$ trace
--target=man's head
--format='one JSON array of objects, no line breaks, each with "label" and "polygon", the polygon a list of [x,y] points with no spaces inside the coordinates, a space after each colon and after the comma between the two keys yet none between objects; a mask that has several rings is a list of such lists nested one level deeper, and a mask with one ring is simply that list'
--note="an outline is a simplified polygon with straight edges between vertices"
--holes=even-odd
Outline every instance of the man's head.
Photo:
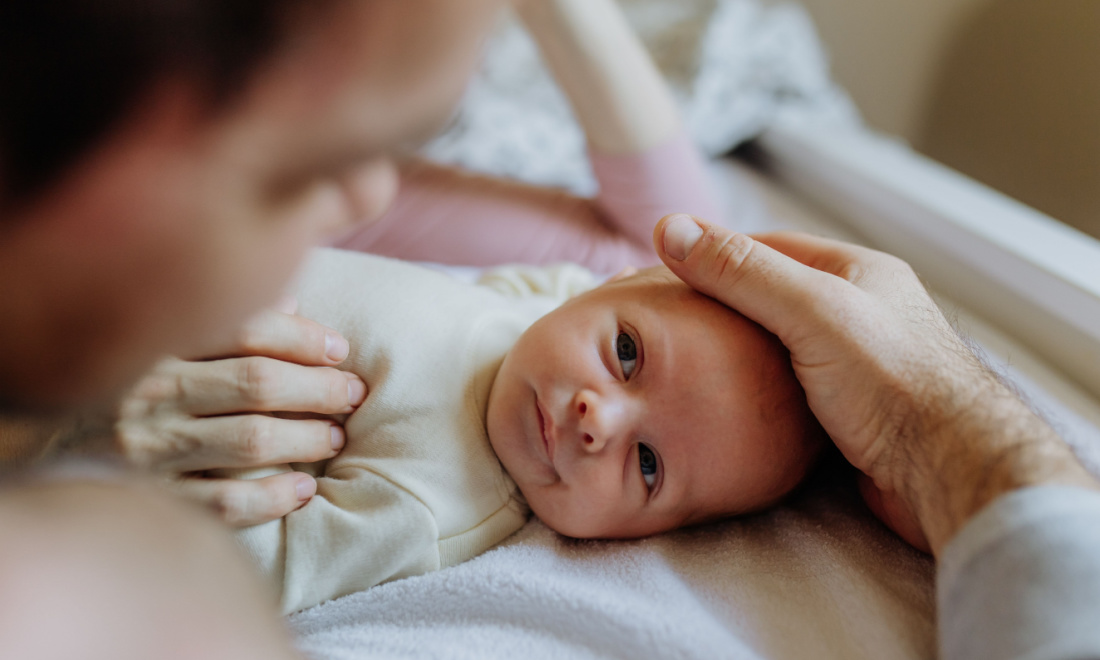
[{"label": "man's head", "polygon": [[607,538],[639,537],[725,516],[757,510],[778,501],[801,481],[823,446],[823,434],[809,411],[785,350],[776,338],[741,315],[685,286],[662,266],[605,285],[572,300],[533,324],[509,352],[491,389],[487,425],[493,448],[535,512],[547,525],[568,536]]},{"label": "man's head", "polygon": [[0,306],[0,406],[71,402],[108,394],[134,377],[162,352],[193,355],[217,349],[240,320],[275,299],[307,248],[349,216],[332,178],[428,135],[446,117],[476,59],[477,47],[500,0],[386,2],[379,0],[178,0],[173,2],[46,0],[5,6],[0,14]]}]

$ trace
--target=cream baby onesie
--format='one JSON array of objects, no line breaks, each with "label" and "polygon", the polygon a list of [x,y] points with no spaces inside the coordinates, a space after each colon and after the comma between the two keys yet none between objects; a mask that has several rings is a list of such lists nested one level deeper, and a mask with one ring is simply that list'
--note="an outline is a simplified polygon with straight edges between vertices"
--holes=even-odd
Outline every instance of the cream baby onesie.
[{"label": "cream baby onesie", "polygon": [[577,266],[498,269],[478,287],[422,267],[377,256],[334,250],[317,250],[305,268],[296,289],[301,314],[340,331],[349,341],[352,351],[343,366],[365,380],[370,390],[365,403],[346,419],[347,442],[341,454],[329,461],[293,466],[317,476],[318,492],[308,504],[280,520],[240,531],[240,540],[264,572],[281,586],[283,612],[292,612],[393,579],[429,572],[464,561],[495,545],[523,525],[528,515],[515,486],[493,453],[484,427],[489,391],[505,354],[530,323],[595,282],[589,272]]}]

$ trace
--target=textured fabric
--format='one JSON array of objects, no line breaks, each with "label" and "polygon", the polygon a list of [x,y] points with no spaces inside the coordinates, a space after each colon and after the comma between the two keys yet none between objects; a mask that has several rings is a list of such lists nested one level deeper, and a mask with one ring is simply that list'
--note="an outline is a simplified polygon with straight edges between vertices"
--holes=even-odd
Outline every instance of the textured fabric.
[{"label": "textured fabric", "polygon": [[933,564],[930,558],[907,547],[871,518],[845,483],[817,482],[781,507],[757,515],[634,541],[579,541],[562,538],[535,519],[499,547],[459,566],[373,588],[298,614],[289,619],[301,650],[313,660],[349,660],[356,658],[508,660],[646,658],[778,660],[919,660],[935,656]]},{"label": "textured fabric", "polygon": [[425,163],[403,169],[398,196],[390,210],[376,223],[358,227],[335,243],[337,247],[383,254],[408,260],[486,266],[507,262],[547,264],[568,260],[599,272],[614,272],[627,263],[640,267],[659,263],[651,243],[651,231],[660,218],[672,212],[687,212],[723,224],[727,224],[711,188],[704,160],[686,135],[682,134],[642,154],[612,156],[591,152],[591,161],[600,183],[596,197],[589,199],[551,188],[539,187]]},{"label": "textured fabric", "polygon": [[[851,126],[859,124],[858,113],[846,95],[829,78],[828,61],[806,11],[793,3],[771,3],[764,0],[620,0],[620,5],[680,103],[688,134],[708,155],[719,155],[759,133],[779,117]],[[506,21],[489,42],[484,59],[449,130],[426,147],[429,158],[487,174],[510,177],[538,185],[566,187],[577,195],[593,195],[598,185],[585,160],[586,140],[567,102],[540,59],[537,47],[516,21]]]},{"label": "textured fabric", "polygon": [[1100,493],[1075,488],[1046,487],[1023,490],[1000,498],[972,520],[945,549],[938,577],[938,595],[941,656],[946,660],[1059,660],[1100,658]]},{"label": "textured fabric", "polygon": [[340,455],[328,461],[294,467],[317,475],[318,492],[307,505],[282,519],[241,531],[241,543],[266,574],[282,586],[282,608],[288,613],[393,579],[420,574],[465,561],[504,539],[526,523],[527,509],[515,499],[516,488],[495,457],[484,427],[489,390],[503,357],[526,327],[567,297],[594,285],[591,275],[578,267],[565,266],[534,275],[519,267],[495,271],[493,287],[465,284],[438,272],[381,257],[334,250],[319,250],[310,260],[296,288],[301,313],[343,333],[353,349],[343,366],[361,377],[371,390],[365,403],[346,419],[347,442]]}]

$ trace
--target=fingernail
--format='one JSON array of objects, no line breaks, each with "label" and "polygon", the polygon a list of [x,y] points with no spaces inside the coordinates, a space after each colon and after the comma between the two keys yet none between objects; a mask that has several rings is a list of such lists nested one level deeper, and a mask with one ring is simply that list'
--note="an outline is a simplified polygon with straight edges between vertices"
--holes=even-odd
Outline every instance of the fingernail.
[{"label": "fingernail", "polygon": [[342,449],[345,443],[345,435],[341,426],[333,425],[330,428],[330,434],[331,448],[335,451]]},{"label": "fingernail", "polygon": [[348,374],[348,393],[349,405],[354,407],[359,405],[365,400],[367,392],[365,383],[355,376]]},{"label": "fingernail", "polygon": [[683,214],[678,214],[669,218],[665,226],[663,238],[664,251],[672,258],[682,262],[691,252],[698,240],[703,234],[703,230],[690,216]]},{"label": "fingernail", "polygon": [[326,356],[331,360],[338,362],[342,361],[348,356],[350,349],[348,342],[341,336],[335,333],[328,332],[325,336],[325,346]]},{"label": "fingernail", "polygon": [[313,478],[306,476],[297,481],[295,488],[298,499],[303,502],[309,500],[316,492],[316,483]]}]

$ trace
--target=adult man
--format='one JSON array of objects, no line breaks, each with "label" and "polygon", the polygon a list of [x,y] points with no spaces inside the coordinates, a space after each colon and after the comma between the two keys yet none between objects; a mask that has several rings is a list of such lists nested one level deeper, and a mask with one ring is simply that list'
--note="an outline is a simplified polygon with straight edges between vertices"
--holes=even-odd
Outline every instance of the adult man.
[{"label": "adult man", "polygon": [[[222,352],[243,318],[274,300],[309,245],[340,226],[347,214],[331,180],[352,164],[368,163],[384,196],[387,172],[378,159],[433,132],[460,94],[498,0],[384,2],[273,0],[184,0],[179,2],[47,0],[4,4],[0,12],[0,380],[0,409],[11,415],[110,399],[163,353],[193,356]],[[150,485],[126,484],[83,467],[78,473],[4,482],[0,497],[0,633],[6,658],[204,658],[291,657],[289,647],[264,593],[214,524]],[[334,370],[314,370],[308,377],[326,393],[325,408],[344,409],[362,400],[366,388]],[[289,353],[304,351],[318,364],[333,365],[346,355],[346,342],[315,325],[293,326],[319,342],[319,351],[296,338]],[[339,446],[327,427],[310,426],[286,452],[302,458],[331,456]],[[249,464],[247,446],[214,456],[182,451],[212,465]],[[308,500],[310,483],[276,481],[270,489]],[[0,437],[0,455],[18,442]],[[264,382],[263,368],[251,371],[252,382]]]}]

